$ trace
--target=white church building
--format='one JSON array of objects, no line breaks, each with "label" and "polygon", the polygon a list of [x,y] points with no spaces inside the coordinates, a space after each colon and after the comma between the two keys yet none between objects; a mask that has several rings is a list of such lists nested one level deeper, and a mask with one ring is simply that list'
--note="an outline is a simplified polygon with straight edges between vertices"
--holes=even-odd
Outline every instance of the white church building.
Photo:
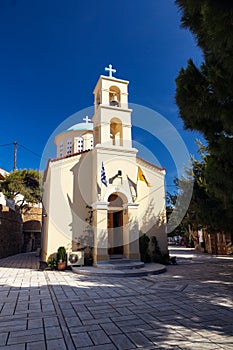
[{"label": "white church building", "polygon": [[57,157],[48,162],[44,177],[43,202],[44,207],[42,241],[42,260],[46,261],[56,253],[58,247],[64,246],[70,254],[88,246],[92,249],[94,265],[107,263],[112,259],[127,259],[140,262],[139,241],[139,235],[144,233],[149,237],[155,236],[162,252],[167,253],[165,197],[165,189],[164,184],[165,170],[142,159],[137,156],[137,150],[132,145],[132,111],[128,106],[128,81],[112,77],[113,69],[109,64],[109,76],[100,76],[94,91],[94,101],[95,111],[91,121],[87,116],[83,122],[74,125],[55,137],[55,142],[57,149]]}]

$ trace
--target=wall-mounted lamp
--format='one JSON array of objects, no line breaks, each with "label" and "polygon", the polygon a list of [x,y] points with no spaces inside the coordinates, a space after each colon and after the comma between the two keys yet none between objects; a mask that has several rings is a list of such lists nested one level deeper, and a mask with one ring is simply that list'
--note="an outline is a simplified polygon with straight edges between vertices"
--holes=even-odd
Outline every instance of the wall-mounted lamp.
[{"label": "wall-mounted lamp", "polygon": [[109,184],[112,184],[115,178],[119,177],[117,176],[122,176],[122,171],[120,170],[118,170],[117,174],[111,178],[109,178]]}]

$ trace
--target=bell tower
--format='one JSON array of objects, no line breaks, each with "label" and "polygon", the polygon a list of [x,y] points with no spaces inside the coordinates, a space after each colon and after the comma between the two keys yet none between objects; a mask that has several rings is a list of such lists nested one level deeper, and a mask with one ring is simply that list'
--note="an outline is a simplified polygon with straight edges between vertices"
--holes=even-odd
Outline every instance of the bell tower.
[{"label": "bell tower", "polygon": [[[134,179],[136,184],[137,172],[137,168],[136,159],[137,149],[132,147],[131,126],[132,128],[131,117],[132,111],[128,106],[128,81],[115,78],[112,74],[117,71],[110,66],[104,69],[109,72],[109,76],[103,76],[101,75],[94,90],[94,98],[95,112],[92,119],[94,128],[94,147],[92,151],[93,166],[92,170],[93,184],[93,202],[92,206],[93,212],[94,240],[95,244],[93,257],[95,264],[103,263],[109,260],[112,255],[119,254],[129,259],[140,259],[138,240],[138,233],[137,212],[138,204],[134,203],[128,179]],[[134,224],[130,225],[132,219]]]},{"label": "bell tower", "polygon": [[131,123],[131,116],[132,110],[128,108],[128,87],[129,81],[118,79],[111,75],[117,71],[111,67],[112,65],[104,69],[109,72],[109,76],[100,76],[94,91],[94,97],[95,113],[92,120],[94,124],[94,146],[100,145],[105,146],[119,146],[127,149],[132,148]]}]

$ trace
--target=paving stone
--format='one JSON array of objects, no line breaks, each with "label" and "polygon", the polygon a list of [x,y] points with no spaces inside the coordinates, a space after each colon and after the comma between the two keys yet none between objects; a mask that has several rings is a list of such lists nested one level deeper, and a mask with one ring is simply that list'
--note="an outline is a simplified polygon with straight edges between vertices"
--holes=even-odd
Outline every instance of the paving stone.
[{"label": "paving stone", "polygon": [[107,315],[110,314],[112,319],[113,316],[114,317],[120,316],[119,315],[119,313],[115,311],[115,312],[108,313],[104,312],[97,312],[93,311],[92,314],[95,319],[100,319],[105,317],[106,315],[107,313]]},{"label": "paving stone", "polygon": [[180,349],[184,350],[188,350],[189,349],[184,349],[183,347],[183,349],[178,346],[169,346],[169,344],[162,344],[164,345],[159,345],[161,346],[157,349],[164,350],[162,349],[167,350],[180,350]]},{"label": "paving stone", "polygon": [[19,344],[6,346],[0,347],[0,350],[25,350],[26,348],[26,344],[22,343],[24,344]]},{"label": "paving stone", "polygon": [[[67,350],[66,344],[65,343],[63,339],[52,339],[54,340],[50,340],[46,341],[47,346],[47,350]],[[37,350],[36,348],[35,350]],[[38,350],[40,350],[39,348]]]},{"label": "paving stone", "polygon": [[10,338],[15,337],[21,337],[33,335],[38,334],[43,334],[44,332],[44,328],[40,327],[42,328],[35,328],[26,330],[14,331],[10,332]]},{"label": "paving stone", "polygon": [[[88,308],[90,312],[97,311],[103,312],[107,313],[108,312],[110,313],[114,311],[114,308],[106,304],[104,306],[104,303],[100,304],[102,305],[94,305],[88,306]],[[79,311],[81,311],[80,309]]]},{"label": "paving stone", "polygon": [[132,326],[136,326],[134,327],[139,326],[146,325],[146,324],[143,320],[139,318],[134,318],[136,319],[132,319],[127,321],[121,321],[117,322],[117,325],[121,328],[123,329],[125,327]]},{"label": "paving stone", "polygon": [[8,335],[7,331],[6,333],[0,333],[0,346],[6,345],[6,342]]},{"label": "paving stone", "polygon": [[59,326],[53,326],[45,328],[45,335],[47,340],[61,338],[63,337],[61,330]]},{"label": "paving stone", "polygon": [[40,341],[44,340],[44,334],[40,333],[39,334],[35,334],[20,336],[11,336],[11,333],[8,340],[7,345],[18,344],[30,342],[36,341]]},{"label": "paving stone", "polygon": [[44,325],[45,327],[58,326],[59,324],[57,317],[45,317],[44,320]]},{"label": "paving stone", "polygon": [[89,346],[93,345],[93,343],[87,332],[85,332],[81,333],[72,335],[72,338],[75,344],[76,348],[85,347],[85,346]]},{"label": "paving stone", "polygon": [[136,325],[122,326],[124,327],[120,326],[119,327],[123,333],[126,333],[124,334],[128,335],[128,333],[139,332],[143,332],[143,333],[148,329],[153,329],[153,327],[149,324],[143,324],[141,325]]},{"label": "paving stone", "polygon": [[85,326],[71,327],[69,327],[69,330],[72,335],[75,334],[86,332],[91,332],[97,330],[101,330],[101,327],[98,325],[89,325]]},{"label": "paving stone", "polygon": [[112,335],[121,333],[121,331],[115,324],[111,322],[112,323],[101,323],[100,325],[108,335]]},{"label": "paving stone", "polygon": [[109,343],[111,343],[111,341],[104,331],[102,330],[99,330],[95,331],[89,332],[89,336],[90,336],[92,340],[95,345],[99,345]]},{"label": "paving stone", "polygon": [[93,317],[93,316],[90,312],[86,311],[87,312],[79,312],[78,315],[81,320],[81,321],[85,320],[89,320],[91,319],[92,321]]},{"label": "paving stone", "polygon": [[29,319],[28,322],[27,329],[40,328],[44,327],[43,326],[43,322],[42,318],[40,319]]},{"label": "paving stone", "polygon": [[117,323],[120,322],[128,321],[137,319],[137,317],[134,313],[133,315],[126,315],[115,317],[111,317],[112,320]]},{"label": "paving stone", "polygon": [[136,348],[134,344],[130,341],[128,337],[127,337],[123,334],[116,334],[118,335],[114,335],[110,336],[111,339],[115,345],[116,345],[117,349],[121,350],[132,349]]},{"label": "paving stone", "polygon": [[16,308],[16,310],[20,311],[24,311],[29,309],[29,303],[27,302],[18,302]]},{"label": "paving stone", "polygon": [[83,325],[90,325],[95,324],[106,323],[111,322],[111,319],[106,317],[105,318],[95,319],[96,318],[91,319],[87,319],[86,321],[86,319],[82,321]]},{"label": "paving stone", "polygon": [[27,350],[46,350],[46,347],[45,342],[39,341],[37,342],[33,342],[27,343]]},{"label": "paving stone", "polygon": [[6,328],[8,332],[12,331],[21,330],[26,330],[27,324],[27,320],[23,318],[21,319],[16,319],[12,318],[12,319],[5,318],[0,317],[0,331],[2,332],[6,331]]},{"label": "paving stone", "polygon": [[65,317],[65,321],[66,321],[68,327],[81,326],[82,324],[80,320],[77,316],[73,316],[75,317]]},{"label": "paving stone", "polygon": [[153,345],[151,341],[140,332],[136,332],[138,333],[128,333],[127,335],[136,346],[136,347],[140,347]]},{"label": "paving stone", "polygon": [[95,345],[90,347],[89,346],[87,347],[83,347],[78,349],[81,350],[117,350],[117,349],[112,343],[110,344]]},{"label": "paving stone", "polygon": [[85,305],[82,305],[75,303],[72,302],[71,304],[73,308],[76,312],[83,312],[88,311],[87,308],[90,309],[90,307],[86,307]]},{"label": "paving stone", "polygon": [[126,316],[131,315],[133,314],[132,310],[131,310],[126,307],[121,307],[119,308],[120,307],[116,308],[116,310],[119,314],[123,316],[124,315],[128,315]]},{"label": "paving stone", "polygon": [[14,314],[15,306],[14,304],[10,303],[5,303],[3,306],[3,307],[0,314],[1,316],[8,315],[12,315]]}]

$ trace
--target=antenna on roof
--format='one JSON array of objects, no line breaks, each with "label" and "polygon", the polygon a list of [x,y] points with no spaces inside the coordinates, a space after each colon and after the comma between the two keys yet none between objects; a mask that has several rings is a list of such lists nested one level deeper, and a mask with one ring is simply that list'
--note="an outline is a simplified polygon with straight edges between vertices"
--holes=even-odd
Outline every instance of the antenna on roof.
[{"label": "antenna on roof", "polygon": [[16,140],[14,143],[13,141],[14,149],[14,163],[13,170],[16,170],[17,166],[16,162],[17,164],[17,147],[18,143]]}]

